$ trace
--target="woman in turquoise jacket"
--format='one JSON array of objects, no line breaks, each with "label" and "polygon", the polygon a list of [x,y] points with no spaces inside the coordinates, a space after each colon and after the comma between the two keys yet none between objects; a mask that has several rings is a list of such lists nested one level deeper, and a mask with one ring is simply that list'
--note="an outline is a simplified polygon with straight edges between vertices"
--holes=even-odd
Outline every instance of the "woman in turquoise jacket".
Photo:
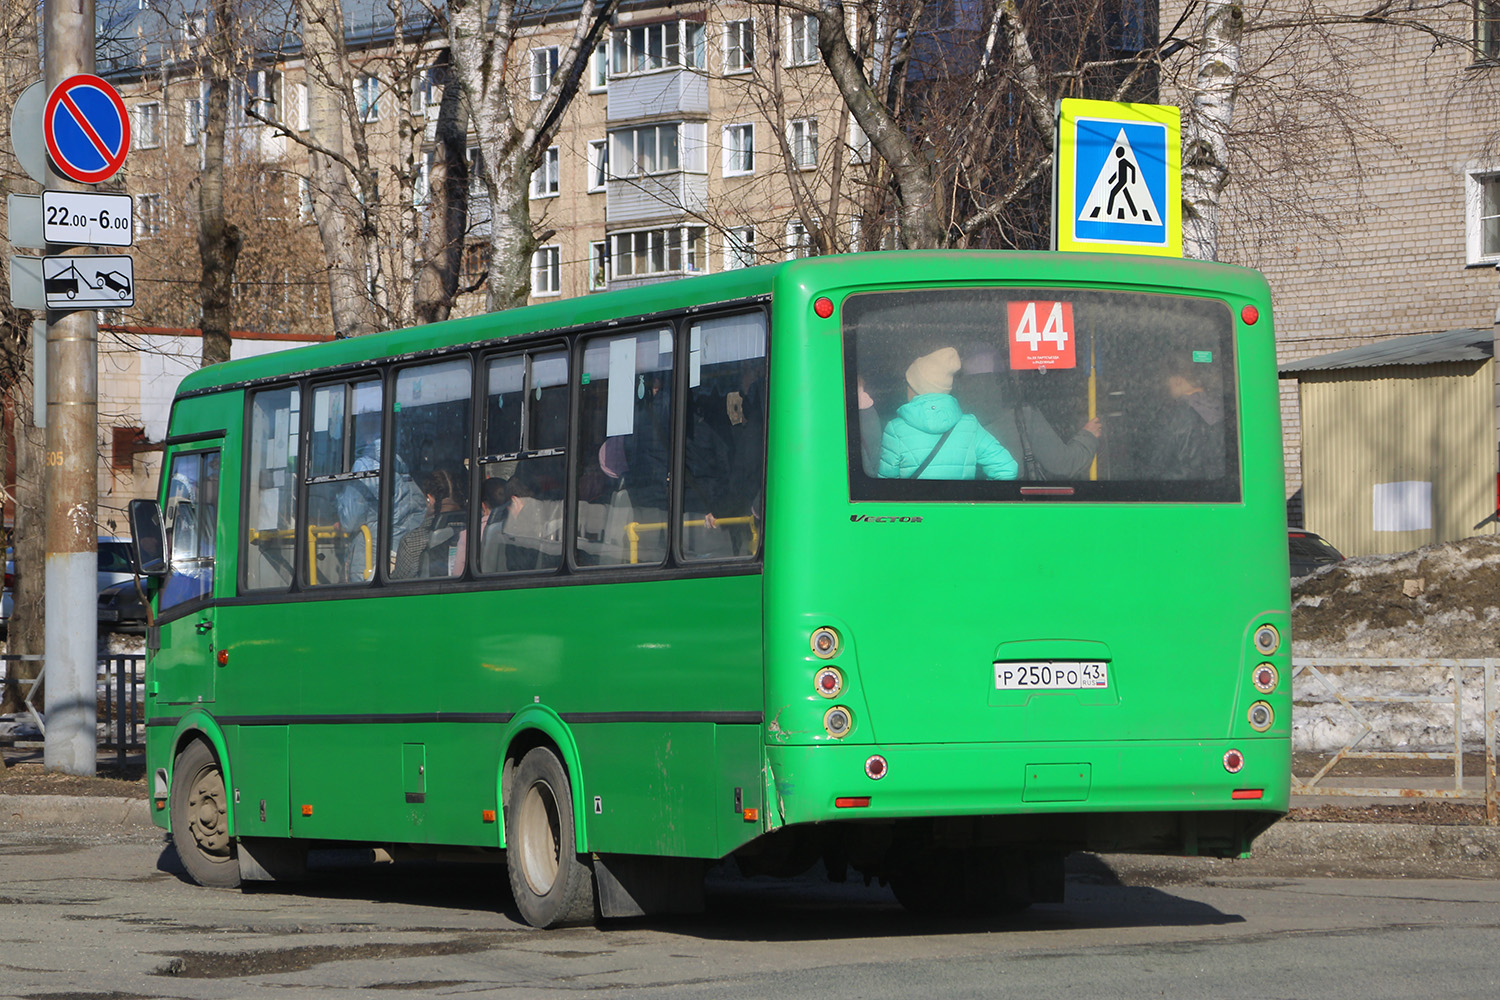
[{"label": "woman in turquoise jacket", "polygon": [[899,408],[884,430],[878,476],[885,478],[944,480],[974,480],[980,468],[990,480],[1014,480],[1018,474],[1018,463],[1000,442],[980,425],[976,417],[964,413],[951,393],[953,376],[961,368],[957,350],[947,346],[915,360],[906,372],[909,401]]}]

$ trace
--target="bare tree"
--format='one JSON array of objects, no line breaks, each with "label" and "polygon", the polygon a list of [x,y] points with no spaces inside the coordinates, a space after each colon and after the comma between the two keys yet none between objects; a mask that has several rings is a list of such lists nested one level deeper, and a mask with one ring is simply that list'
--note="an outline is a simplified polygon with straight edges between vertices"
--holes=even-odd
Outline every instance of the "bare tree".
[{"label": "bare tree", "polygon": [[540,154],[548,148],[587,68],[588,61],[606,30],[619,0],[584,0],[575,8],[567,6],[571,22],[564,45],[559,45],[555,68],[547,55],[544,73],[530,63],[523,48],[523,29],[542,20],[549,11],[510,0],[449,0],[448,32],[453,74],[463,89],[481,152],[480,169],[491,212],[487,307],[491,312],[526,304],[530,291],[530,263],[537,244],[530,211],[529,184]]},{"label": "bare tree", "polygon": [[[0,711],[20,712],[25,694],[21,682],[40,677],[45,628],[42,598],[44,515],[40,487],[41,443],[32,421],[32,374],[30,369],[32,313],[12,306],[8,266],[0,276],[0,388],[16,444],[15,495],[6,497],[4,506],[11,514],[15,573],[12,616],[8,624],[7,652],[32,658],[10,661],[0,699]],[[38,38],[37,5],[21,0],[0,0],[0,104],[11,108],[24,89],[41,78]],[[35,193],[40,186],[26,177],[11,153],[11,142],[0,140],[0,193]],[[0,226],[0,252],[8,261],[11,250],[5,226]],[[0,484],[9,481],[3,462],[0,458]],[[0,127],[8,130],[9,114]]]},{"label": "bare tree", "polygon": [[204,146],[204,164],[199,186],[199,221],[198,242],[201,264],[200,294],[202,305],[202,362],[204,366],[229,360],[233,313],[233,283],[236,264],[243,245],[243,235],[239,227],[227,220],[225,210],[225,137],[228,121],[229,95],[237,61],[237,0],[212,0],[213,29],[210,35],[207,65],[206,112],[202,135]]}]

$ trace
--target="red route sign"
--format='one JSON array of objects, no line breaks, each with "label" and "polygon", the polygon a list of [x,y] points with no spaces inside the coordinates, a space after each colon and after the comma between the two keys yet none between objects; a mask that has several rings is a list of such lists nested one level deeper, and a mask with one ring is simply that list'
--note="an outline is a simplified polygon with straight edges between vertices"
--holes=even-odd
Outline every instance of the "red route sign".
[{"label": "red route sign", "polygon": [[1011,366],[1012,370],[1067,369],[1076,368],[1074,325],[1071,303],[1054,301],[1012,301],[1007,303]]},{"label": "red route sign", "polygon": [[118,92],[105,80],[90,74],[77,74],[64,80],[48,96],[43,115],[43,128],[47,150],[53,164],[61,174],[80,183],[99,183],[114,175],[123,163],[130,147],[130,125],[128,112]]}]

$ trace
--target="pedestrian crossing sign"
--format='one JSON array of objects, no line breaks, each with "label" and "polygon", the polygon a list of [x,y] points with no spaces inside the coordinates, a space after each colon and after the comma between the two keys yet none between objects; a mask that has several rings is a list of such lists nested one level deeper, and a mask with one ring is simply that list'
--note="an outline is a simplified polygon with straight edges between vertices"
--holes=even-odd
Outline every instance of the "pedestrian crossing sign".
[{"label": "pedestrian crossing sign", "polygon": [[1071,99],[1060,101],[1054,186],[1054,247],[1059,250],[1182,256],[1180,112],[1177,107]]}]

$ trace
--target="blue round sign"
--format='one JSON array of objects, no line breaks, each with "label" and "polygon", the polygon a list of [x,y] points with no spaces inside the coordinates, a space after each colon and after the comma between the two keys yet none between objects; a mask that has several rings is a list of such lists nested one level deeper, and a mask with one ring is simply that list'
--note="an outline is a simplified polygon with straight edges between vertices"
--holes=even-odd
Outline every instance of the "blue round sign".
[{"label": "blue round sign", "polygon": [[129,149],[130,135],[129,117],[121,96],[109,83],[92,74],[78,74],[65,79],[49,95],[43,114],[43,126],[48,154],[57,170],[65,176],[80,183],[97,183],[111,177],[123,163]]}]

